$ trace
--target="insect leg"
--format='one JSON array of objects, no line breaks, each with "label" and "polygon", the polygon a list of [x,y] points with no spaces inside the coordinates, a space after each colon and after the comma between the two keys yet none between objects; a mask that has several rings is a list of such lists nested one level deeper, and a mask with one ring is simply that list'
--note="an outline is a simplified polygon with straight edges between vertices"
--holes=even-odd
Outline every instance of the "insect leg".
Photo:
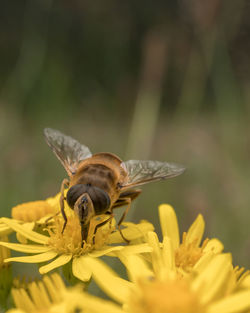
[{"label": "insect leg", "polygon": [[60,193],[61,191],[60,202],[61,212],[64,219],[64,224],[62,229],[62,233],[61,231],[62,235],[64,231],[67,223],[67,217],[64,210],[64,199],[65,201],[64,192],[64,187],[67,186],[68,188],[69,184],[69,180],[67,179],[63,179],[61,186],[61,188]]},{"label": "insect leg", "polygon": [[137,189],[133,189],[128,191],[122,192],[117,200],[113,205],[111,210],[114,210],[112,209],[117,208],[122,206],[126,204],[127,202],[124,203],[124,199],[130,198],[131,200],[131,201],[135,199],[139,196],[142,191],[143,190]]},{"label": "insect leg", "polygon": [[[113,206],[110,210],[110,212],[105,213],[108,214],[112,215],[112,217],[114,217],[113,210]],[[111,229],[112,225],[112,219],[110,219],[109,225],[109,229]]]},{"label": "insect leg", "polygon": [[48,226],[48,222],[56,216],[60,214],[60,211],[58,212],[52,216],[48,217],[45,221],[46,228]]},{"label": "insect leg", "polygon": [[114,215],[110,212],[106,212],[105,214],[109,214],[110,216],[109,218],[102,222],[101,222],[95,226],[94,233],[93,232],[93,237],[92,241],[93,239],[93,244],[95,244],[95,236],[98,229],[100,227],[104,225],[109,222],[110,222],[110,228],[111,226],[111,222]]},{"label": "insect leg", "polygon": [[111,209],[111,212],[113,212],[113,209],[116,208],[126,205],[128,205],[127,206],[124,212],[117,225],[120,233],[125,242],[129,243],[129,240],[125,238],[120,227],[121,224],[125,218],[131,206],[131,202],[140,195],[141,191],[140,189],[135,189],[137,190],[131,190],[121,193],[119,198],[114,204]]},{"label": "insect leg", "polygon": [[117,225],[120,233],[125,242],[129,243],[130,241],[126,238],[124,236],[120,227],[121,224],[125,218],[131,206],[131,198],[124,198],[124,202],[128,205],[127,206],[124,212]]}]

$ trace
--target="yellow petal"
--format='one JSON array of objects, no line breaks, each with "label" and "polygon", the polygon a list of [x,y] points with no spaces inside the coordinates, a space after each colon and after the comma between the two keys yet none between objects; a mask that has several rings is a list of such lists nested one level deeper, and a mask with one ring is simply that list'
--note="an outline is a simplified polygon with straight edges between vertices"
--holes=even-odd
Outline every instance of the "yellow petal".
[{"label": "yellow petal", "polygon": [[37,311],[38,309],[42,309],[48,307],[49,307],[50,303],[49,297],[44,287],[43,283],[39,282],[30,282],[28,286],[28,292],[30,295],[34,304],[35,304]]},{"label": "yellow petal", "polygon": [[203,216],[200,214],[199,214],[196,219],[190,227],[187,233],[186,238],[186,242],[187,244],[195,242],[196,246],[199,246],[203,236],[205,227],[205,224]]},{"label": "yellow petal", "polygon": [[122,249],[120,249],[116,251],[112,251],[107,254],[109,256],[115,257],[119,257],[121,253],[125,255],[133,254],[137,254],[146,253],[152,252],[152,248],[147,244],[143,244],[145,243],[141,244],[135,244],[127,246],[122,246]]},{"label": "yellow petal", "polygon": [[[66,289],[64,282],[61,276],[57,273],[54,273],[50,275],[50,278],[52,282],[52,287],[53,289],[55,285],[57,289],[64,290]],[[49,289],[47,282],[46,281],[48,278],[46,275],[43,279],[49,291],[50,287]]]},{"label": "yellow petal", "polygon": [[22,310],[22,309],[26,311],[24,312],[35,312],[36,308],[34,303],[31,300],[27,293],[23,288],[17,289],[13,288],[11,291],[11,294],[16,306]]},{"label": "yellow petal", "polygon": [[246,310],[250,310],[250,291],[249,289],[247,290],[241,291],[235,294],[229,296],[221,300],[210,305],[208,309],[207,313],[235,313],[246,312]]},{"label": "yellow petal", "polygon": [[74,289],[66,292],[64,296],[64,301],[66,305],[66,309],[65,312],[75,312],[82,311],[80,312],[103,313],[124,313],[124,312],[121,307],[114,303],[100,298],[89,295],[80,291],[76,291],[75,288]]},{"label": "yellow petal", "polygon": [[8,235],[13,232],[12,230],[8,225],[4,224],[1,223],[1,218],[0,220],[0,235],[3,236]]},{"label": "yellow petal", "polygon": [[230,254],[220,254],[216,255],[206,267],[194,281],[192,285],[192,289],[197,292],[200,291],[202,292],[201,299],[202,303],[207,303],[213,299],[221,288],[222,288],[224,283],[228,276],[231,268],[232,267],[231,262],[232,258]]},{"label": "yellow petal", "polygon": [[[161,272],[161,268],[162,270],[164,266],[163,262],[160,248],[159,241],[156,233],[152,232],[149,232],[148,235],[148,242],[149,246],[151,246],[153,250],[151,253],[152,259],[152,263],[153,269],[156,275],[161,275],[160,274]],[[160,278],[159,276],[157,277]]]},{"label": "yellow petal", "polygon": [[39,268],[40,275],[41,274],[45,274],[54,269],[64,265],[68,263],[71,259],[72,258],[72,254],[65,254],[61,255],[53,261],[46,265]]},{"label": "yellow petal", "polygon": [[[49,306],[49,302],[51,307],[51,304],[61,300],[62,299],[61,290],[57,289],[57,286],[53,285],[53,283],[52,282],[52,287],[47,284],[49,283],[46,283],[46,279],[50,281],[51,276],[50,278],[46,275],[44,275],[42,281],[38,281],[37,283],[39,287],[39,291],[38,296],[39,296],[44,299],[44,303],[48,303],[48,308]],[[56,274],[58,273],[54,273],[51,275]],[[55,295],[56,293],[56,297]]]},{"label": "yellow petal", "polygon": [[217,239],[215,238],[211,238],[213,239],[210,239],[206,246],[204,248],[203,252],[206,253],[210,251],[216,254],[217,253],[219,253],[223,251],[224,247],[222,243]]},{"label": "yellow petal", "polygon": [[21,252],[30,253],[41,253],[46,252],[51,250],[52,249],[47,246],[37,245],[32,245],[20,244],[4,242],[0,242],[0,245],[9,248],[9,249]]},{"label": "yellow petal", "polygon": [[23,244],[27,244],[28,243],[28,239],[23,236],[19,233],[16,233],[16,235],[17,241]]},{"label": "yellow petal", "polygon": [[178,248],[180,243],[179,234],[179,230],[177,218],[174,210],[171,206],[166,204],[163,204],[159,206],[159,213],[161,228],[163,236],[163,237],[166,236],[170,238],[172,242],[174,251]]},{"label": "yellow petal", "polygon": [[130,280],[133,282],[137,282],[139,278],[144,278],[149,279],[154,277],[154,275],[153,271],[149,268],[148,264],[141,256],[135,255],[126,255],[124,256],[122,251],[122,255],[121,259],[125,266],[126,266],[129,276]]},{"label": "yellow petal", "polygon": [[57,256],[57,253],[53,251],[49,251],[47,252],[31,256],[17,257],[9,258],[4,260],[4,262],[14,262],[31,263],[39,263],[51,260],[52,259]]},{"label": "yellow petal", "polygon": [[[122,229],[122,234],[123,232],[124,237],[131,241],[142,237],[146,235],[148,231],[152,231],[154,230],[154,226],[150,223],[146,221],[143,221],[138,224],[130,223],[129,222],[123,223],[121,224],[126,227]],[[124,242],[124,240],[121,236],[120,232],[119,231],[113,232],[115,233],[110,234],[108,242],[111,244],[114,243],[119,243]]]},{"label": "yellow petal", "polygon": [[100,260],[96,258],[85,257],[82,261],[84,263],[84,267],[89,268],[92,272],[94,278],[97,283],[104,291],[108,295],[116,301],[120,303],[124,303],[128,301],[133,284],[132,283],[121,278],[110,268]]},{"label": "yellow petal", "polygon": [[250,289],[250,272],[249,269],[245,275],[243,273],[243,277],[242,280],[240,276],[240,280],[239,278],[240,282],[240,283],[243,288],[247,288]]},{"label": "yellow petal", "polygon": [[46,294],[48,294],[50,298],[52,303],[54,303],[58,302],[62,300],[62,294],[65,290],[66,288],[64,283],[61,277],[58,273],[54,272],[49,276],[47,275],[43,276],[43,284],[41,280],[40,282],[41,284],[45,289]]},{"label": "yellow petal", "polygon": [[214,238],[210,240],[209,240],[207,244],[204,248],[203,250],[203,254],[196,264],[194,266],[194,270],[196,270],[199,272],[201,272],[209,263],[213,259],[215,255],[223,251],[224,247],[223,245],[218,239]]},{"label": "yellow petal", "polygon": [[138,254],[152,252],[152,247],[150,246],[146,243],[147,244],[140,244],[134,245],[124,246],[122,250],[122,253],[129,255],[130,254]]},{"label": "yellow petal", "polygon": [[35,232],[31,230],[26,228],[19,224],[15,221],[7,218],[2,218],[1,220],[7,225],[15,231],[19,233],[28,239],[29,239],[32,241],[42,244],[46,244],[48,240],[48,237]]},{"label": "yellow petal", "polygon": [[[26,238],[22,235],[20,233],[16,233],[16,237],[18,241],[19,242],[23,244],[27,244],[28,240],[27,238]],[[29,223],[22,224],[23,227],[29,229],[29,230],[33,230],[35,225],[35,223],[33,222]]]},{"label": "yellow petal", "polygon": [[60,200],[61,194],[60,192],[55,195],[55,196],[47,198],[45,201],[50,205],[53,207],[58,208],[59,211],[60,209]]},{"label": "yellow petal", "polygon": [[175,270],[175,254],[173,248],[172,242],[170,238],[165,236],[163,239],[162,257],[163,263],[164,263],[164,267],[169,270]]},{"label": "yellow petal", "polygon": [[72,262],[72,271],[74,276],[83,281],[89,281],[91,277],[92,273],[90,269],[86,268],[84,265],[83,258],[86,256],[82,256],[78,257],[75,257]]},{"label": "yellow petal", "polygon": [[23,223],[22,226],[23,227],[26,229],[31,230],[33,230],[35,226],[36,223],[34,222],[25,222],[27,223]]},{"label": "yellow petal", "polygon": [[93,257],[99,257],[105,255],[114,251],[118,251],[124,248],[122,247],[124,246],[115,246],[111,247],[109,246],[105,246],[97,250],[94,250],[88,254]]},{"label": "yellow petal", "polygon": [[211,252],[209,252],[205,254],[201,256],[201,257],[194,266],[193,269],[198,272],[202,272],[208,265],[215,256],[215,254]]}]

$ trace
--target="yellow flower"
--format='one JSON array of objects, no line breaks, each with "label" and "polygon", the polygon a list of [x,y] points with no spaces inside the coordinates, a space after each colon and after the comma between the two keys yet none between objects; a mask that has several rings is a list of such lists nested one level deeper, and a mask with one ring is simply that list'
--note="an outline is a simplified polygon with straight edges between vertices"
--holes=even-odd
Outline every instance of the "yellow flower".
[{"label": "yellow flower", "polygon": [[[139,265],[138,272],[142,266],[146,270],[148,278],[160,280],[173,277],[173,274],[179,278],[190,275],[196,275],[203,272],[206,267],[216,256],[220,254],[223,249],[222,243],[217,239],[206,240],[201,244],[202,238],[204,231],[204,222],[203,217],[199,215],[189,229],[188,232],[183,234],[183,239],[181,244],[179,238],[179,232],[177,219],[174,211],[172,207],[168,205],[161,205],[159,208],[159,212],[163,236],[163,242],[160,242],[155,232],[148,232],[146,241],[152,249],[152,252],[137,257],[139,261],[133,265],[128,261],[132,259],[122,251],[118,251],[117,254],[126,267],[129,273],[131,266],[135,267],[137,263]],[[240,269],[231,265],[230,274],[230,278],[228,282],[226,292],[229,293],[236,289],[240,289],[245,279],[249,274],[249,270],[244,273],[244,268]]]},{"label": "yellow flower", "polygon": [[[146,237],[143,237],[142,240],[148,239],[146,241],[152,248],[154,252],[148,255],[148,261],[152,264],[152,268],[154,275],[163,269],[162,264],[167,262],[172,270],[176,270],[180,274],[185,275],[189,273],[193,270],[196,270],[211,259],[215,255],[221,252],[224,248],[222,243],[217,239],[206,239],[202,242],[205,226],[204,220],[201,214],[199,214],[193,223],[189,228],[188,231],[183,233],[181,242],[180,238],[178,222],[174,209],[170,205],[164,204],[159,206],[159,213],[161,228],[163,236],[163,242],[159,242],[157,235],[153,233]],[[126,256],[121,252],[119,255],[122,261],[126,263]]]},{"label": "yellow flower", "polygon": [[60,211],[59,200],[60,196],[60,192],[56,196],[48,198],[45,200],[33,201],[25,203],[20,204],[12,208],[11,213],[12,218],[20,221],[27,222],[33,222],[37,221],[46,216],[50,214],[53,215]]},{"label": "yellow flower", "polygon": [[66,289],[63,281],[57,273],[54,273],[49,276],[45,275],[41,281],[34,281],[30,283],[26,284],[22,284],[18,287],[13,287],[11,291],[12,296],[16,309],[11,309],[5,313],[27,313],[50,312],[59,313],[63,312],[62,307],[63,295]]},{"label": "yellow flower", "polygon": [[82,310],[86,309],[93,313],[103,312],[114,313],[201,313],[244,313],[250,311],[250,286],[236,290],[230,290],[233,272],[230,254],[217,254],[208,262],[204,266],[202,271],[198,273],[180,277],[175,271],[169,271],[169,275],[163,278],[152,278],[150,269],[145,261],[137,255],[127,255],[129,275],[130,281],[122,279],[109,267],[99,260],[95,260],[87,265],[92,269],[94,278],[97,283],[115,303],[84,294],[79,294],[74,302],[74,306]]},{"label": "yellow flower", "polygon": [[160,221],[163,237],[168,237],[171,243],[175,257],[175,263],[177,267],[187,272],[191,271],[193,267],[195,267],[198,262],[202,262],[209,258],[213,255],[221,252],[224,248],[223,244],[219,240],[214,238],[210,240],[206,239],[202,242],[202,238],[204,234],[205,226],[205,222],[203,217],[200,213],[196,219],[190,227],[187,232],[184,232],[182,238],[182,242],[180,242],[180,237],[179,232],[178,221],[174,209],[170,205],[164,204],[159,206],[159,211]]},{"label": "yellow flower", "polygon": [[[55,217],[54,221],[49,227],[45,235],[28,228],[24,224],[22,225],[15,220],[2,217],[1,222],[29,241],[24,244],[0,242],[0,245],[16,251],[28,253],[33,255],[9,258],[5,259],[6,262],[40,263],[50,261],[51,262],[38,268],[41,274],[45,274],[54,269],[62,266],[72,261],[72,272],[74,276],[83,281],[88,281],[91,277],[91,270],[85,266],[85,262],[90,261],[95,258],[104,255],[114,256],[114,251],[123,250],[125,254],[148,252],[152,249],[146,244],[130,245],[128,246],[116,244],[124,243],[122,238],[117,230],[114,230],[114,225],[106,224],[98,229],[95,238],[95,242],[92,241],[95,226],[100,223],[100,219],[105,219],[105,216],[100,216],[91,220],[89,236],[82,249],[81,246],[81,236],[79,220],[73,211],[72,215],[68,216],[68,220],[67,225],[63,234],[62,233],[63,218],[61,216]],[[135,240],[145,235],[148,231],[153,229],[152,224],[144,221],[137,225],[129,223],[126,224],[127,227],[123,229],[124,236],[130,240]],[[31,244],[30,241],[31,241],[37,244]]]},{"label": "yellow flower", "polygon": [[[25,203],[20,204],[12,208],[11,213],[12,219],[18,223],[31,230],[36,228],[39,229],[45,225],[48,218],[53,216],[59,212],[60,212],[60,208],[59,201],[60,196],[59,192],[56,196],[48,198],[45,200],[33,201]],[[0,236],[9,235],[14,230],[5,223],[3,223],[0,217]],[[23,236],[17,233],[17,240],[22,243],[26,243],[27,241]]]},{"label": "yellow flower", "polygon": [[[129,280],[122,279],[111,269],[99,260],[95,259],[91,262],[86,262],[85,266],[92,270],[93,278],[109,297],[120,305],[105,301],[105,308],[109,308],[109,313],[125,312],[130,313],[235,313],[250,312],[250,276],[249,271],[242,275],[243,269],[233,268],[230,254],[222,254],[223,246],[220,241],[216,239],[206,240],[201,244],[204,228],[204,220],[200,214],[184,236],[180,244],[177,219],[173,209],[167,205],[161,205],[159,210],[163,235],[163,242],[159,242],[157,235],[153,231],[148,232],[146,241],[153,250],[143,255],[137,254],[128,254],[124,251],[114,251],[119,256],[127,269]],[[87,308],[93,313],[102,312],[100,299],[91,297],[86,294],[78,297],[79,305],[82,309]],[[98,311],[95,307],[95,302],[98,303]]]}]

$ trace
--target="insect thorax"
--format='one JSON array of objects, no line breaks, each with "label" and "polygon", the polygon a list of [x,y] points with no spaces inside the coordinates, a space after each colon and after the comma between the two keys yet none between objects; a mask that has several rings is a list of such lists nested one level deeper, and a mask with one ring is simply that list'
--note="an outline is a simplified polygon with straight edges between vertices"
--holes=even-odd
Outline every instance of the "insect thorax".
[{"label": "insect thorax", "polygon": [[87,163],[86,165],[79,167],[79,168],[75,176],[72,180],[71,185],[78,184],[90,184],[104,190],[105,191],[110,195],[114,189],[116,189],[119,178],[119,174],[112,167],[101,164],[89,164]]}]

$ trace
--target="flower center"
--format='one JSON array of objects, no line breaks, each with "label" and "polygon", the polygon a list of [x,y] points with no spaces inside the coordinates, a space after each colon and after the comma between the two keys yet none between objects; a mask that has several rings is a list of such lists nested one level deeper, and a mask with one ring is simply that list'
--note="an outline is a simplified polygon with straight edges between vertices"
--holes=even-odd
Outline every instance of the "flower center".
[{"label": "flower center", "polygon": [[54,248],[57,251],[64,254],[71,253],[74,255],[80,255],[88,252],[94,249],[98,249],[102,247],[106,242],[110,234],[114,229],[108,221],[104,226],[98,227],[95,234],[96,225],[100,224],[106,218],[98,217],[94,217],[90,222],[88,237],[86,240],[83,240],[83,247],[81,247],[82,240],[81,233],[81,229],[79,219],[73,211],[73,214],[67,217],[67,223],[63,233],[62,232],[64,220],[61,216],[55,216],[53,225],[49,226],[47,230],[48,230],[50,237],[48,244]]},{"label": "flower center", "polygon": [[205,307],[200,304],[197,294],[191,291],[186,281],[180,280],[176,280],[174,281],[150,281],[152,282],[140,281],[139,284],[139,291],[138,295],[134,294],[131,300],[131,304],[132,312],[139,313],[205,313]]},{"label": "flower center", "polygon": [[187,271],[189,272],[197,262],[203,254],[203,251],[208,242],[208,239],[204,240],[201,247],[197,246],[197,240],[192,241],[194,242],[188,243],[186,241],[186,232],[184,232],[182,242],[179,247],[175,252],[175,258],[176,266],[182,268]]},{"label": "flower center", "polygon": [[29,222],[36,221],[50,213],[56,213],[56,209],[51,205],[45,201],[31,201],[33,202],[29,202],[21,204],[20,204],[12,208],[12,213],[11,211],[12,218],[26,222]]}]

